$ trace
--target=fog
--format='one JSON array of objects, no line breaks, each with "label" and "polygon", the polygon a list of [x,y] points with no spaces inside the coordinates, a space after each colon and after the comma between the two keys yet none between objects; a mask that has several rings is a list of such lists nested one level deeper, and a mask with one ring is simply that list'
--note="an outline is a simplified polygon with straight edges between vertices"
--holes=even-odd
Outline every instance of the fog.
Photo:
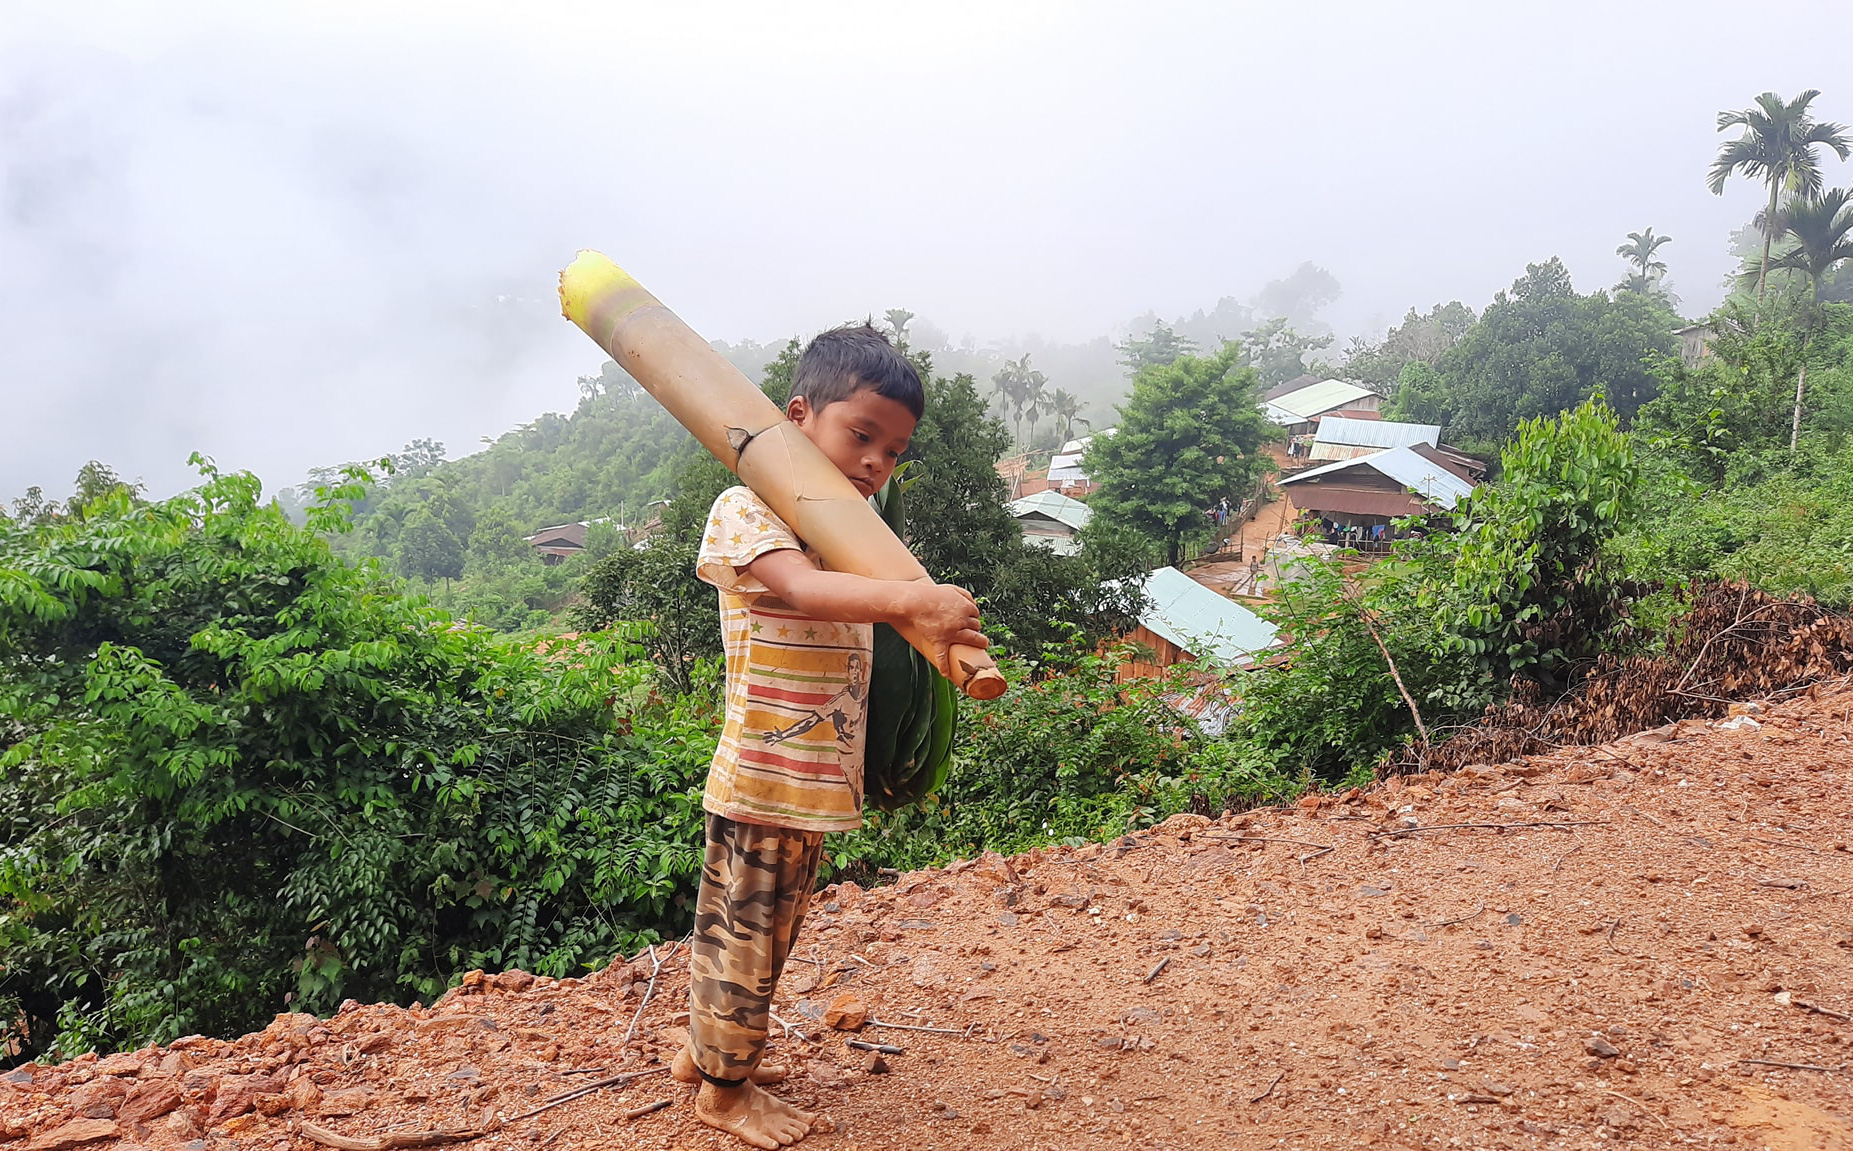
[{"label": "fog", "polygon": [[[37,483],[61,497],[81,463],[97,457],[161,495],[187,485],[189,451],[288,485],[312,466],[380,454],[427,435],[459,454],[547,410],[567,410],[604,356],[557,314],[555,275],[579,247],[603,248],[710,338],[773,340],[899,306],[956,344],[1122,336],[1137,315],[1183,316],[1231,296],[1248,302],[1310,260],[1343,286],[1319,315],[1340,337],[1379,333],[1408,309],[1458,299],[1479,310],[1531,262],[1561,255],[1584,292],[1625,274],[1614,246],[1646,225],[1675,238],[1660,254],[1687,315],[1711,308],[1732,265],[1727,239],[1762,203],[1760,187],[1735,180],[1720,198],[1704,189],[1718,110],[1820,86],[1819,117],[1853,122],[1852,5],[1361,4],[581,5],[85,3],[0,1],[0,497]],[[1829,183],[1853,180],[1853,167],[1828,158]]]}]

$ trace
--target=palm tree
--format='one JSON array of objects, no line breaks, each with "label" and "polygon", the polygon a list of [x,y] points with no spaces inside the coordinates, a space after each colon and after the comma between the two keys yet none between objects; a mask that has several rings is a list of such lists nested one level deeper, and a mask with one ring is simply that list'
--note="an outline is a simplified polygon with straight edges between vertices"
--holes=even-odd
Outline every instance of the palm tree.
[{"label": "palm tree", "polygon": [[[1825,145],[1845,161],[1853,149],[1853,139],[1841,124],[1813,121],[1807,107],[1820,92],[1811,88],[1786,104],[1774,91],[1757,96],[1755,108],[1719,113],[1717,131],[1736,126],[1745,128],[1742,137],[1722,145],[1708,177],[1710,191],[1721,195],[1727,178],[1740,170],[1747,178],[1761,178],[1769,187],[1765,220],[1775,220],[1780,190],[1812,196],[1821,192],[1822,180],[1815,145]],[[1774,232],[1766,226],[1764,254],[1758,277],[1758,301],[1763,297]]]},{"label": "palm tree", "polygon": [[1026,447],[1033,445],[1036,424],[1042,416],[1048,413],[1050,397],[1046,385],[1046,376],[1039,371],[1031,373],[1024,409],[1029,425],[1029,437],[1025,443]]},{"label": "palm tree", "polygon": [[1646,292],[1655,280],[1665,275],[1667,268],[1665,262],[1654,258],[1658,248],[1671,241],[1671,237],[1663,235],[1656,236],[1650,226],[1643,231],[1628,233],[1629,243],[1618,246],[1616,254],[1628,260],[1638,270],[1630,279],[1630,285],[1640,292]]},{"label": "palm tree", "polygon": [[1018,446],[1023,447],[1022,424],[1026,411],[1031,413],[1032,432],[1046,388],[1046,375],[1029,367],[1030,354],[1026,353],[1017,360],[1005,360],[1005,366],[993,376],[993,395],[1003,397],[1012,413]]},{"label": "palm tree", "polygon": [[1769,233],[1791,241],[1767,263],[1769,268],[1797,272],[1805,278],[1810,288],[1810,303],[1805,312],[1803,354],[1793,408],[1790,451],[1793,455],[1798,443],[1806,376],[1806,353],[1817,320],[1821,287],[1837,268],[1853,258],[1853,189],[1835,188],[1816,196],[1792,196],[1781,208]]},{"label": "palm tree", "polygon": [[1067,443],[1074,424],[1078,422],[1091,427],[1091,423],[1079,415],[1083,403],[1078,397],[1064,389],[1057,388],[1051,395],[1048,402],[1048,411],[1059,423],[1058,445]]}]

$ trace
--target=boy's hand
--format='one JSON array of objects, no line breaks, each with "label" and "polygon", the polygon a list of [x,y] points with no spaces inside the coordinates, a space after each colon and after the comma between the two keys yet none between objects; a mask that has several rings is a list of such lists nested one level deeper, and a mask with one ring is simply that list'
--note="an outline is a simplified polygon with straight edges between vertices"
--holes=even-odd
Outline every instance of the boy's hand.
[{"label": "boy's hand", "polygon": [[943,669],[950,665],[949,648],[954,645],[964,645],[982,649],[988,647],[988,639],[981,633],[979,612],[971,592],[950,584],[915,583],[903,607],[908,621],[922,633],[934,650],[932,654],[935,665]]}]

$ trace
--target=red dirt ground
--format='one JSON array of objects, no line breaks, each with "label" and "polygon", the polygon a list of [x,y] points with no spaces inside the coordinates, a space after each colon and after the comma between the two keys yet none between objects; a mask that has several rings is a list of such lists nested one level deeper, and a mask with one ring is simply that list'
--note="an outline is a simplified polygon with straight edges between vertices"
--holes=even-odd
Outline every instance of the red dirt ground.
[{"label": "red dirt ground", "polygon": [[[800,1030],[773,1045],[803,1068],[781,1092],[829,1117],[806,1147],[859,1148],[1668,1147],[1672,1145],[1853,1149],[1853,797],[1853,689],[1844,683],[1736,722],[1690,721],[1609,745],[1391,782],[1364,793],[1209,821],[1184,815],[1131,840],[955,864],[867,893],[846,885],[821,893],[778,1001],[778,1014]],[[210,1040],[0,1075],[0,1149],[34,1151],[122,1146],[312,1150],[303,1123],[350,1136],[464,1125],[520,1114],[602,1072],[661,1069],[685,1006],[686,966],[675,949],[641,1015],[649,956],[577,981],[479,975],[429,1008],[350,1005],[332,1019],[284,1015],[263,1032],[230,1042]],[[485,1151],[585,1148],[712,1149],[740,1146],[695,1122],[688,1092],[659,1074],[566,1103],[467,1144]],[[950,1034],[871,1026],[852,1036],[813,1019],[841,994],[859,996],[880,1020],[952,1029]],[[849,1039],[902,1046],[874,1074]],[[1507,830],[1444,827],[1460,823],[1548,824]],[[669,1107],[631,1121],[625,1111],[660,1100]]]}]

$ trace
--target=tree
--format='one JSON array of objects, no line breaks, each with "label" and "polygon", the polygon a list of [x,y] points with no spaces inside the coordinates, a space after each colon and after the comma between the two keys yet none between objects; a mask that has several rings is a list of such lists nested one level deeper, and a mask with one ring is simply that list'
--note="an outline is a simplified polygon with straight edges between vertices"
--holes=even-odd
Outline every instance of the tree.
[{"label": "tree", "polygon": [[1365,385],[1385,395],[1394,395],[1394,387],[1405,368],[1413,362],[1431,366],[1470,329],[1477,319],[1473,311],[1457,300],[1444,305],[1437,304],[1424,315],[1411,306],[1400,325],[1390,328],[1381,342],[1376,344],[1357,336],[1346,350],[1342,368],[1343,378]]},{"label": "tree", "polygon": [[1003,398],[1006,408],[1011,412],[1016,431],[1016,442],[1022,447],[1021,425],[1026,412],[1030,414],[1032,430],[1046,391],[1047,379],[1043,373],[1029,367],[1030,352],[1014,360],[1006,360],[1004,366],[993,377],[992,395]]},{"label": "tree", "polygon": [[[1774,91],[1758,95],[1755,108],[1719,113],[1717,131],[1742,126],[1743,135],[1722,145],[1708,177],[1708,188],[1720,196],[1728,178],[1734,174],[1765,181],[1769,193],[1765,219],[1776,219],[1779,192],[1818,195],[1823,185],[1816,146],[1831,148],[1844,161],[1853,149],[1853,139],[1841,124],[1814,121],[1808,107],[1820,91],[1810,88],[1786,103]],[[1757,286],[1758,301],[1763,298],[1774,232],[1766,226]]]},{"label": "tree", "polygon": [[1196,352],[1198,347],[1195,342],[1174,332],[1170,326],[1161,321],[1156,323],[1145,337],[1130,337],[1115,346],[1120,354],[1120,362],[1126,369],[1128,376],[1136,376],[1138,372],[1148,367],[1168,365],[1182,356]]},{"label": "tree", "polygon": [[1500,480],[1477,489],[1455,512],[1457,536],[1451,573],[1432,590],[1435,617],[1444,651],[1468,658],[1500,685],[1520,674],[1557,689],[1606,646],[1611,629],[1624,618],[1626,602],[1619,565],[1605,551],[1606,542],[1628,518],[1638,497],[1639,470],[1630,440],[1613,412],[1596,397],[1555,418],[1524,421],[1503,451]]},{"label": "tree", "polygon": [[1667,265],[1654,257],[1659,248],[1672,240],[1669,236],[1655,236],[1650,226],[1645,231],[1628,233],[1628,243],[1618,246],[1615,253],[1625,258],[1636,270],[1627,282],[1629,289],[1646,293],[1667,272]]},{"label": "tree", "polygon": [[463,547],[454,532],[428,509],[421,507],[408,518],[400,536],[400,555],[401,567],[405,574],[429,580],[443,578],[446,582],[463,574]]},{"label": "tree", "polygon": [[1168,564],[1178,565],[1185,539],[1204,529],[1205,510],[1224,499],[1239,503],[1269,466],[1262,449],[1274,430],[1258,408],[1257,376],[1251,367],[1239,366],[1243,350],[1232,344],[1212,357],[1183,356],[1170,364],[1146,366],[1134,378],[1131,396],[1119,409],[1120,421],[1115,435],[1094,437],[1084,462],[1090,477],[1101,486],[1089,503],[1105,522],[1144,537],[1163,550]]},{"label": "tree", "polygon": [[1602,396],[1624,422],[1657,393],[1657,380],[1645,362],[1651,354],[1671,355],[1676,318],[1658,297],[1634,293],[1578,295],[1561,260],[1529,265],[1526,274],[1496,296],[1476,324],[1436,362],[1441,406],[1454,438],[1491,449],[1509,437],[1523,420],[1554,417],[1593,396]]},{"label": "tree", "polygon": [[1342,287],[1337,279],[1326,270],[1310,262],[1304,262],[1289,276],[1271,281],[1258,294],[1255,302],[1257,311],[1262,315],[1283,317],[1288,322],[1316,329],[1330,329],[1316,319],[1317,314],[1342,295]]},{"label": "tree", "polygon": [[1076,422],[1088,425],[1091,429],[1091,423],[1079,415],[1083,403],[1078,397],[1064,389],[1057,388],[1050,396],[1048,410],[1050,415],[1058,421],[1056,438],[1058,446],[1067,442]]},{"label": "tree", "polygon": [[1853,190],[1836,188],[1815,196],[1792,196],[1779,213],[1775,235],[1792,242],[1772,259],[1766,258],[1766,268],[1797,272],[1808,286],[1809,296],[1803,323],[1802,361],[1798,370],[1792,417],[1789,450],[1792,456],[1799,442],[1807,369],[1806,353],[1814,333],[1823,285],[1841,265],[1853,260]]},{"label": "tree", "polygon": [[906,344],[906,327],[916,317],[915,313],[903,308],[890,308],[884,313],[884,317],[892,330],[895,342],[903,348]]},{"label": "tree", "polygon": [[1307,357],[1312,353],[1329,347],[1333,341],[1332,335],[1302,336],[1291,327],[1287,318],[1278,317],[1241,336],[1242,362],[1254,366],[1263,389],[1287,382],[1324,365],[1308,364]]}]

